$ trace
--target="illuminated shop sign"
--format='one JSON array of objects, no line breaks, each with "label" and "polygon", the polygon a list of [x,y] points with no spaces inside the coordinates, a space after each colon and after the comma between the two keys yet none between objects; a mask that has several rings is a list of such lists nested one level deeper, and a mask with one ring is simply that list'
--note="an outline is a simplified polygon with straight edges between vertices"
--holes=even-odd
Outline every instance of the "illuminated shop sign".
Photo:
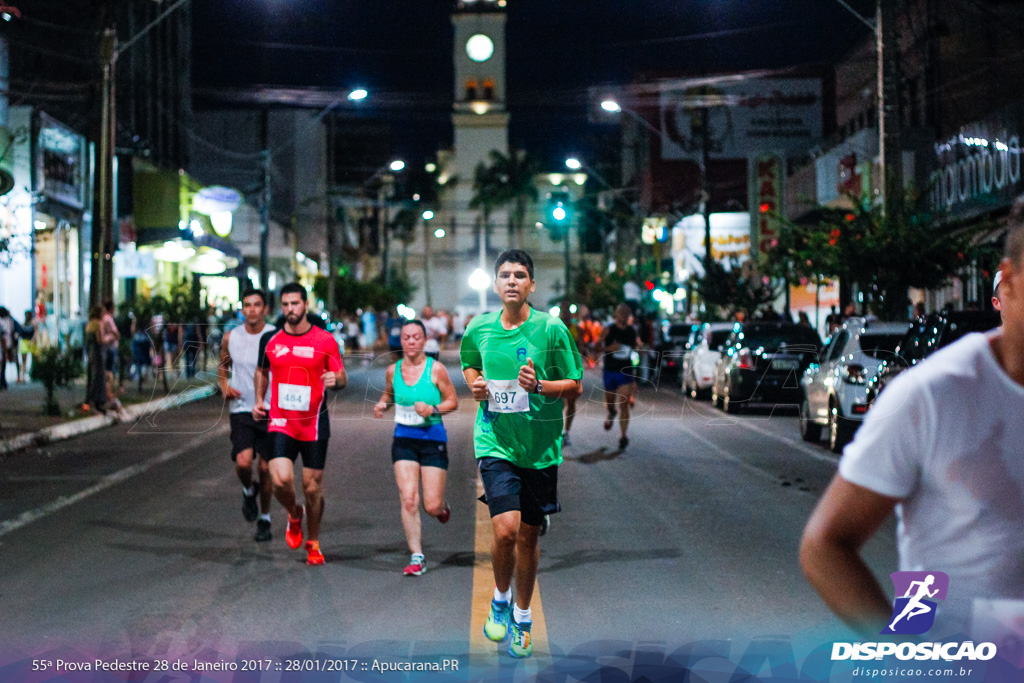
[{"label": "illuminated shop sign", "polygon": [[35,148],[35,182],[37,190],[46,196],[79,210],[85,207],[86,177],[86,155],[87,145],[85,137],[45,114],[39,113],[39,126]]}]

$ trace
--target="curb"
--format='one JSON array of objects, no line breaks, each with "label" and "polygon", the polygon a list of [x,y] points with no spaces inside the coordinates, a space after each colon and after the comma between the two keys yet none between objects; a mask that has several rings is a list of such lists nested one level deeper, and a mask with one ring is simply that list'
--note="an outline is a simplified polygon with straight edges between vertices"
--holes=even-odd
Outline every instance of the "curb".
[{"label": "curb", "polygon": [[[49,427],[35,432],[20,435],[0,441],[0,456],[6,455],[31,447],[39,447],[50,443],[67,439],[107,427],[120,421],[110,415],[96,415],[90,417]],[[209,386],[193,388],[172,396],[126,407],[126,412],[134,419],[206,398],[218,392],[217,386]]]}]

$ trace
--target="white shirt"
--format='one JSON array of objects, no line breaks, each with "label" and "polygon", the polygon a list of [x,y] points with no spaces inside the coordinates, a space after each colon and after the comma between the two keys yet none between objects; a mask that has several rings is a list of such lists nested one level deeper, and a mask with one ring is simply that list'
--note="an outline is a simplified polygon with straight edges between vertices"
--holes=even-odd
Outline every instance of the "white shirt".
[{"label": "white shirt", "polygon": [[440,350],[439,337],[447,335],[448,331],[447,325],[445,321],[442,317],[436,315],[423,321],[427,334],[427,339],[424,345],[424,352],[429,353],[438,353]]},{"label": "white shirt", "polygon": [[273,333],[275,326],[267,324],[259,333],[253,334],[248,333],[244,325],[240,325],[230,331],[228,342],[228,351],[232,360],[231,378],[228,385],[241,392],[241,397],[230,402],[230,413],[251,413],[255,404],[254,375],[258,360],[260,340],[263,335]]},{"label": "white shirt", "polygon": [[1024,599],[1024,387],[1013,381],[999,365],[985,334],[971,334],[895,378],[879,397],[853,442],[846,447],[838,469],[843,478],[880,494],[904,501],[897,506],[900,571],[944,571],[950,578],[948,598],[939,605],[936,627],[944,626],[951,634],[965,629],[973,597]]}]

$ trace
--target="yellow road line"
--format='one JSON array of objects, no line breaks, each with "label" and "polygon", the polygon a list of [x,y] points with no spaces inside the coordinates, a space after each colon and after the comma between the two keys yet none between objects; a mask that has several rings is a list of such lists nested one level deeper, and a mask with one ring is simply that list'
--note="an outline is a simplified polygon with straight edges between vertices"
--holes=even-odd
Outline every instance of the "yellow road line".
[{"label": "yellow road line", "polygon": [[[491,559],[491,547],[493,539],[493,529],[487,506],[477,501],[475,533],[475,554],[471,614],[470,650],[471,666],[487,665],[489,659],[497,664],[497,658],[507,650],[507,640],[503,643],[497,644],[487,639],[483,633],[483,627],[487,617],[494,590],[494,580]],[[533,625],[531,631],[531,637],[534,647],[533,659],[549,657],[548,639],[542,606],[539,579],[536,584],[531,603]],[[477,474],[477,495],[483,495],[483,485]]]}]

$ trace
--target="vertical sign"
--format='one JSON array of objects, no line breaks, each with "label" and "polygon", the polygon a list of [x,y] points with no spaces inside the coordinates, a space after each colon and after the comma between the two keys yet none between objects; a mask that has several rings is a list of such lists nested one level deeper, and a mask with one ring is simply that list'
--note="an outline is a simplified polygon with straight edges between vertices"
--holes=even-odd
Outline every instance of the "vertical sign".
[{"label": "vertical sign", "polygon": [[771,154],[760,154],[751,158],[750,163],[751,224],[753,238],[759,255],[768,251],[778,239],[781,221],[780,216],[784,205],[783,198],[785,171],[784,162],[781,157]]}]

